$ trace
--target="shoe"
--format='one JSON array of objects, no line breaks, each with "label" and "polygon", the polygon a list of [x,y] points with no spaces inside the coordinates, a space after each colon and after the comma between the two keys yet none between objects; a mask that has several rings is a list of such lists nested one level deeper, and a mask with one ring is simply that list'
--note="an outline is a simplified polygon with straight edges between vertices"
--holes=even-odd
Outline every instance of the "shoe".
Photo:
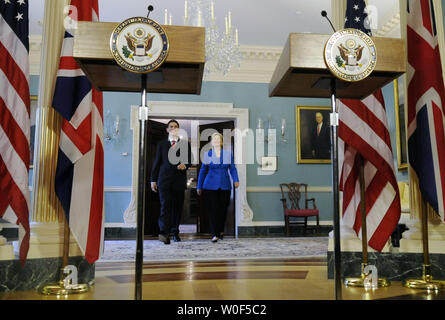
[{"label": "shoe", "polygon": [[218,237],[214,236],[211,240],[214,244],[215,243],[218,241]]},{"label": "shoe", "polygon": [[170,240],[169,237],[163,234],[159,234],[159,240],[162,242],[167,245],[168,244],[170,244]]},{"label": "shoe", "polygon": [[181,238],[180,238],[179,234],[174,234],[173,237],[174,242],[181,242]]},{"label": "shoe", "polygon": [[225,233],[220,233],[219,239],[222,240],[223,240],[224,234]]}]

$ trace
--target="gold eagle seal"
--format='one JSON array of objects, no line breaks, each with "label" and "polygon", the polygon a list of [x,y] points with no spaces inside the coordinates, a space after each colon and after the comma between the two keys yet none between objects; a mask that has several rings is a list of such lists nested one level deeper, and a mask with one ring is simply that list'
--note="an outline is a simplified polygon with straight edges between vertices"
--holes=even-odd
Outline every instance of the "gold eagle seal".
[{"label": "gold eagle seal", "polygon": [[371,38],[363,32],[357,29],[348,28],[336,32],[330,37],[325,46],[324,55],[324,59],[327,66],[333,75],[342,80],[350,82],[355,82],[363,80],[370,75],[375,68],[377,61],[377,53],[375,45]]},{"label": "gold eagle seal", "polygon": [[121,22],[113,31],[110,38],[110,49],[113,56],[118,65],[128,71],[136,73],[147,73],[155,70],[160,67],[167,57],[169,49],[169,44],[166,32],[158,23],[148,18],[142,17],[133,17]]}]

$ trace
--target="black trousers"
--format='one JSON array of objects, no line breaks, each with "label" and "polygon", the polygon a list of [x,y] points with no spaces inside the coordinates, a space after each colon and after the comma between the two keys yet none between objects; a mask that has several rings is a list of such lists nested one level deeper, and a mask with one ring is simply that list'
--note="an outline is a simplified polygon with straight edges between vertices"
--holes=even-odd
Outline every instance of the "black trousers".
[{"label": "black trousers", "polygon": [[203,194],[204,200],[207,210],[209,217],[210,230],[213,236],[218,236],[225,231],[224,230],[227,215],[227,211],[230,200],[231,190],[220,190],[222,189],[215,190],[211,190],[203,189]]},{"label": "black trousers", "polygon": [[160,210],[160,214],[158,222],[161,234],[168,235],[169,233],[178,234],[184,202],[184,195],[185,189],[177,190],[170,188],[162,188],[158,190],[159,194],[160,202],[161,206]]}]

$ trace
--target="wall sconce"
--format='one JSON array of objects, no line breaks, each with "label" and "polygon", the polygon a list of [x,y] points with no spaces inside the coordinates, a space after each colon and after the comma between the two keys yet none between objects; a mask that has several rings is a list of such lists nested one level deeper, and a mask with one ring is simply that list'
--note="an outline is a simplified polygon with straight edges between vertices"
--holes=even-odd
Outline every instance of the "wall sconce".
[{"label": "wall sconce", "polygon": [[287,143],[288,141],[287,137],[286,136],[286,119],[282,118],[281,121],[281,126],[280,137],[280,141],[283,143]]},{"label": "wall sconce", "polygon": [[113,118],[110,110],[107,110],[106,113],[104,120],[104,140],[107,142],[115,142],[119,136],[120,124],[120,120],[119,115],[116,115],[113,120]]},{"label": "wall sconce", "polygon": [[[261,117],[257,119],[257,129],[264,129],[264,139],[267,143],[275,137],[269,137],[268,134],[268,130],[271,129],[271,130],[276,128],[275,127],[274,121],[271,116],[269,116],[267,122],[267,128],[263,128],[263,121]],[[286,119],[282,118],[281,120],[280,137],[279,141],[282,143],[287,143],[288,141],[286,134],[287,130],[286,129]]]}]

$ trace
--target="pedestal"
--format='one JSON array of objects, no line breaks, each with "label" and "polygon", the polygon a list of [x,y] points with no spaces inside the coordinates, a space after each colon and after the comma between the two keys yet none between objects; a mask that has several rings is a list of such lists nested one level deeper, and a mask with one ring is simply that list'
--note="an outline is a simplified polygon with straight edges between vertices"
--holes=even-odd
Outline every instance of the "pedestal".
[{"label": "pedestal", "polygon": [[[1,245],[2,241],[0,239],[0,273],[0,292],[32,290],[36,289],[44,284],[53,283],[60,279],[60,266],[62,265],[63,245],[63,224],[55,223],[31,223],[30,226],[31,231],[30,246],[27,259],[23,267],[18,258],[19,245],[18,241],[13,241],[11,246],[7,244]],[[94,283],[95,264],[90,265],[85,259],[74,238],[70,236],[70,257],[68,261],[68,265],[74,265],[78,271],[78,283]],[[11,259],[6,259],[7,255],[3,256],[4,249]]]},{"label": "pedestal", "polygon": [[[8,243],[6,238],[2,236],[0,236],[0,260],[13,260],[14,258],[14,249],[12,245]],[[0,227],[0,232],[2,231],[2,227]]]},{"label": "pedestal", "polygon": [[[423,253],[422,234],[422,230],[421,221],[418,219],[411,219],[405,222],[409,230],[405,231],[402,235],[402,239],[400,241],[400,247],[399,251],[406,253]],[[445,254],[445,225],[440,221],[433,223],[428,223],[429,253],[432,254]]]},{"label": "pedestal", "polygon": [[[31,231],[30,242],[30,247],[28,253],[28,259],[50,258],[63,256],[63,243],[64,239],[63,235],[64,229],[63,223],[53,222],[55,223],[31,223],[30,226]],[[72,256],[84,256],[83,255],[73,236],[71,234],[70,239],[69,255]],[[18,241],[14,241],[14,245],[18,252]]]}]

